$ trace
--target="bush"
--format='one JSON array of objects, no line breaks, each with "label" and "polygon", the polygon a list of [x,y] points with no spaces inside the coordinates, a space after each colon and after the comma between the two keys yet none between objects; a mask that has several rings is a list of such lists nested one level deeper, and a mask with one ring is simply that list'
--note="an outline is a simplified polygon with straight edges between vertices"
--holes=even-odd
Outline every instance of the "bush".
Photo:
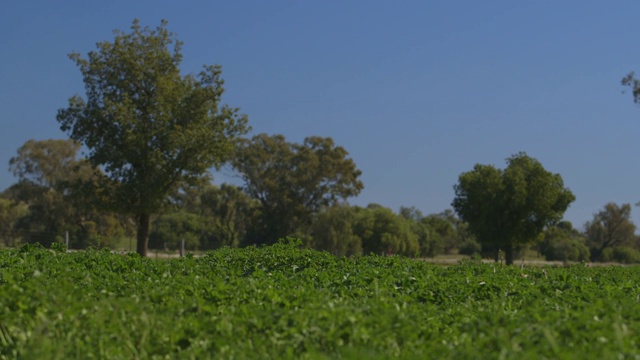
[{"label": "bush", "polygon": [[577,239],[561,239],[550,243],[545,252],[545,260],[550,261],[556,260],[563,261],[584,261],[589,259],[589,250],[584,243]]},{"label": "bush", "polygon": [[617,262],[627,264],[636,263],[640,263],[640,251],[629,247],[619,246],[621,247],[616,247],[608,248],[604,249],[601,256],[601,261],[606,262]]},{"label": "bush", "polygon": [[459,247],[459,254],[466,255],[478,255],[481,253],[482,249],[481,245],[476,241],[472,239],[467,239],[462,242]]}]

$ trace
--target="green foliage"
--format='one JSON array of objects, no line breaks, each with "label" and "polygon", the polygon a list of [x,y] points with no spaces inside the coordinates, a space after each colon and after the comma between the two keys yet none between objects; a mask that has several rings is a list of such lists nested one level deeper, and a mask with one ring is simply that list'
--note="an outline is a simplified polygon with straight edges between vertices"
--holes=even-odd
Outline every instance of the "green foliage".
[{"label": "green foliage", "polygon": [[49,188],[61,191],[72,185],[75,181],[90,177],[93,171],[87,161],[77,159],[77,154],[80,148],[80,144],[72,140],[64,139],[51,139],[38,141],[30,139],[21,146],[17,151],[17,156],[11,158],[9,163],[12,173],[21,181],[26,181],[43,188]]},{"label": "green foliage", "polygon": [[437,215],[430,215],[420,220],[420,227],[425,230],[419,231],[421,254],[423,256],[433,257],[445,252],[446,244],[451,242],[456,235],[453,224],[444,217]]},{"label": "green foliage", "polygon": [[590,253],[584,242],[579,239],[561,238],[551,243],[545,253],[545,259],[549,261],[557,260],[564,261],[585,261],[589,260]]},{"label": "green foliage", "polygon": [[243,244],[247,244],[251,243],[251,237],[255,237],[257,230],[253,224],[257,221],[257,217],[259,204],[256,200],[251,198],[239,187],[227,184],[223,184],[219,187],[211,187],[202,193],[201,200],[201,210],[203,215],[207,219],[213,242],[210,247],[215,248],[223,246],[237,247]]},{"label": "green foliage", "polygon": [[170,194],[176,191],[183,182],[196,182],[213,166],[218,166],[228,159],[236,139],[248,131],[246,116],[240,115],[238,110],[221,104],[221,97],[224,90],[220,66],[205,66],[199,74],[182,76],[179,67],[182,60],[181,43],[167,29],[165,20],[156,29],[144,28],[135,20],[129,33],[116,30],[113,42],[104,41],[97,44],[97,50],[89,52],[86,59],[77,53],[69,55],[80,69],[85,84],[86,98],[75,96],[69,99],[69,107],[58,111],[57,119],[62,130],[68,132],[71,138],[87,146],[91,164],[104,170],[104,175],[98,177],[95,184],[104,206],[137,216],[138,253],[146,255],[150,216],[158,212],[165,204]]},{"label": "green foliage", "polygon": [[445,251],[444,250],[445,239],[438,232],[431,227],[427,221],[423,220],[419,222],[412,222],[411,224],[412,232],[417,235],[419,247],[419,255],[422,257],[433,257]]},{"label": "green foliage", "polygon": [[41,252],[44,248],[41,244],[37,243],[33,243],[35,244],[25,244],[21,246],[18,250],[19,253]]},{"label": "green foliage", "polygon": [[590,252],[586,244],[586,240],[583,235],[574,228],[570,222],[566,221],[562,221],[557,224],[546,229],[542,240],[538,246],[541,254],[545,256],[545,259],[551,261],[555,260],[564,261],[584,261],[590,259]]},{"label": "green foliage", "polygon": [[399,358],[408,359],[443,358],[468,359],[483,358],[553,359],[574,358],[589,359],[634,358],[640,340],[637,297],[640,287],[637,267],[592,268],[577,266],[563,268],[527,269],[466,261],[457,266],[441,267],[400,257],[365,256],[346,258],[300,248],[301,242],[287,238],[273,247],[224,248],[200,258],[193,257],[170,260],[152,260],[135,254],[119,255],[104,251],[54,253],[30,244],[20,250],[0,251],[0,358],[103,359],[141,358],[254,359]]},{"label": "green foliage", "polygon": [[314,136],[305,138],[302,144],[290,143],[281,135],[270,136],[266,134],[258,134],[250,140],[241,141],[238,146],[232,164],[240,173],[245,183],[244,190],[253,198],[260,202],[259,223],[261,227],[257,243],[273,243],[276,239],[302,231],[307,231],[312,221],[313,215],[325,207],[335,205],[341,200],[357,195],[364,186],[358,178],[361,173],[344,148],[335,145],[332,139]]},{"label": "green foliage", "polygon": [[[178,192],[172,194],[171,199],[175,209],[199,216],[202,223],[199,232],[201,249],[214,249],[224,246],[236,247],[251,244],[251,239],[257,230],[254,225],[259,204],[257,200],[251,198],[237,186],[226,184],[220,186],[212,185],[207,180],[193,184],[183,184]],[[151,242],[155,241],[152,237]]]},{"label": "green foliage", "polygon": [[76,159],[80,145],[72,140],[29,140],[18,149],[17,155],[10,160],[10,168],[19,181],[4,192],[4,196],[11,200],[14,226],[4,229],[12,232],[4,240],[31,242],[39,242],[46,246],[56,241],[63,241],[66,232],[70,234],[70,246],[75,249],[99,245],[101,236],[108,238],[126,233],[126,226],[111,213],[97,211],[94,203],[95,199],[83,184],[90,182],[95,174],[94,170],[86,160]]},{"label": "green foliage", "polygon": [[614,247],[609,247],[603,250],[600,260],[604,262],[616,262],[626,264],[631,264],[640,263],[640,251],[636,249],[630,247],[624,246],[616,246]]},{"label": "green foliage", "polygon": [[67,251],[68,250],[66,246],[67,245],[65,245],[61,243],[53,243],[51,249],[56,252],[63,253]]},{"label": "green foliage", "polygon": [[431,215],[431,217],[438,217],[447,221],[453,228],[453,234],[445,237],[444,240],[445,244],[444,252],[447,254],[451,254],[455,248],[458,250],[464,246],[470,246],[475,247],[480,245],[473,245],[478,243],[474,235],[469,230],[469,225],[457,216],[455,214],[452,209],[448,209],[436,215]]},{"label": "green foliage", "polygon": [[18,178],[19,182],[6,191],[6,195],[14,201],[25,204],[28,208],[28,212],[23,215],[23,220],[16,223],[19,230],[29,232],[37,231],[49,233],[51,239],[57,235],[61,236],[65,231],[75,230],[77,221],[80,217],[81,199],[74,194],[74,184],[84,178],[91,177],[92,170],[87,162],[77,159],[77,155],[80,145],[72,140],[60,140],[50,139],[41,141],[27,140],[17,151],[17,156],[10,158],[10,168],[14,175]]},{"label": "green foliage", "polygon": [[420,211],[413,207],[409,208],[405,207],[401,207],[399,213],[400,216],[408,221],[412,232],[417,236],[419,245],[419,256],[426,257],[433,257],[443,252],[445,248],[445,244],[449,239],[453,237],[454,231],[453,225],[443,218],[436,215],[432,215],[425,217]]},{"label": "green foliage", "polygon": [[319,213],[315,215],[310,232],[312,240],[310,246],[317,250],[326,251],[337,256],[346,256],[360,254],[362,253],[362,240],[354,233],[353,226],[355,219],[355,209],[346,204],[338,204],[333,206],[322,209]]},{"label": "green foliage", "polygon": [[467,239],[459,244],[459,254],[466,255],[477,255],[481,257],[480,255],[482,251],[482,249],[481,244],[476,241],[473,239]]},{"label": "green foliage", "polygon": [[364,254],[395,254],[413,257],[419,255],[420,249],[420,245],[418,237],[412,230],[410,221],[401,216],[394,213],[391,209],[374,204],[370,204],[367,208],[355,207],[355,220],[353,226],[354,234],[361,239]]},{"label": "green foliage", "polygon": [[604,250],[613,247],[627,245],[632,245],[636,238],[635,233],[636,226],[631,220],[631,208],[630,204],[624,204],[620,207],[614,203],[607,203],[602,211],[595,214],[593,220],[585,224],[586,234],[591,252],[592,261],[607,261],[602,258]]},{"label": "green foliage", "polygon": [[10,246],[19,240],[18,237],[18,233],[16,230],[16,226],[19,220],[28,214],[28,206],[22,202],[18,202],[3,198],[0,197],[0,238],[5,246]]},{"label": "green foliage", "polygon": [[452,205],[461,218],[469,224],[469,228],[476,236],[479,242],[496,250],[501,249],[505,251],[507,264],[512,264],[515,249],[520,245],[525,245],[536,241],[545,227],[553,224],[561,219],[564,212],[575,198],[569,189],[565,188],[559,174],[550,173],[536,160],[522,152],[507,159],[507,168],[501,171],[493,166],[476,164],[473,170],[460,175],[458,184],[454,186],[456,195]]},{"label": "green foliage", "polygon": [[191,250],[198,250],[201,245],[200,241],[204,228],[204,220],[201,216],[183,211],[177,211],[161,215],[153,221],[153,230],[150,235],[150,239],[149,245],[151,248],[160,249],[164,248],[174,250],[179,249],[184,239],[186,249]]}]

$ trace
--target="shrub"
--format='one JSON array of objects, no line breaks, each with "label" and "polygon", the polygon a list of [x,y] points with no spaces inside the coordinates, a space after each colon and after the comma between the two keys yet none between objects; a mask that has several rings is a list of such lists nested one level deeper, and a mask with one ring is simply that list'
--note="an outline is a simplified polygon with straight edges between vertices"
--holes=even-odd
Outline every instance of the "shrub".
[{"label": "shrub", "polygon": [[472,239],[465,239],[460,245],[458,251],[459,249],[459,254],[466,255],[478,255],[481,253],[482,249],[480,244],[476,241]]},{"label": "shrub", "polygon": [[545,252],[545,259],[549,261],[557,260],[564,261],[583,261],[589,259],[589,250],[584,243],[577,239],[559,239],[559,240],[552,242],[547,248]]},{"label": "shrub", "polygon": [[608,248],[604,249],[601,256],[601,261],[606,262],[617,262],[627,264],[636,263],[640,263],[640,251],[632,248],[623,246]]}]

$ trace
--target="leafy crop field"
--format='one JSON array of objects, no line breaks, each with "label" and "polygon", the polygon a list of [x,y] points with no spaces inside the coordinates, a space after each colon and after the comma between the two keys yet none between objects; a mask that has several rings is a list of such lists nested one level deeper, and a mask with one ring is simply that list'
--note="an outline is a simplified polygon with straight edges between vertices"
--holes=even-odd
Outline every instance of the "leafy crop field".
[{"label": "leafy crop field", "polygon": [[617,359],[640,358],[640,278],[637,267],[589,267],[525,268],[467,262],[446,268],[404,258],[372,256],[341,258],[283,243],[271,247],[219,250],[198,258],[157,260],[100,251],[65,253],[30,247],[0,252],[0,359],[276,359],[299,358],[322,359],[346,358],[467,359],[487,358],[526,359]]}]

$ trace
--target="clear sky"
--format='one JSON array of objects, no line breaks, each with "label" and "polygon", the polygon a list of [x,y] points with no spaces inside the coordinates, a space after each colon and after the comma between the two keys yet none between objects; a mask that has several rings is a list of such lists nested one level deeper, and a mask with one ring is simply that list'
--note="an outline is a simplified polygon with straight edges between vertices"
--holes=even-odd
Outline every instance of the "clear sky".
[{"label": "clear sky", "polygon": [[[112,29],[128,30],[134,18],[153,28],[166,18],[170,29],[184,42],[182,72],[197,73],[203,64],[221,64],[227,90],[223,101],[246,112],[255,133],[284,134],[288,140],[298,142],[311,135],[329,136],[346,149],[363,173],[364,191],[349,203],[363,205],[373,202],[398,210],[400,206],[415,206],[427,214],[449,209],[458,175],[479,163],[503,167],[505,158],[522,150],[539,160],[549,171],[560,173],[577,198],[564,217],[579,228],[608,202],[633,204],[640,200],[640,109],[620,84],[621,78],[632,70],[640,71],[640,46],[636,45],[640,2],[634,1],[286,1],[122,1],[5,1],[0,14],[0,115],[0,190],[15,182],[7,162],[27,139],[66,138],[55,119],[57,109],[65,107],[70,96],[84,93],[80,73],[66,55],[73,50],[84,54],[95,48],[95,42],[113,39]],[[640,225],[640,208],[634,208],[634,221]],[[226,178],[217,174],[217,183]]]}]

